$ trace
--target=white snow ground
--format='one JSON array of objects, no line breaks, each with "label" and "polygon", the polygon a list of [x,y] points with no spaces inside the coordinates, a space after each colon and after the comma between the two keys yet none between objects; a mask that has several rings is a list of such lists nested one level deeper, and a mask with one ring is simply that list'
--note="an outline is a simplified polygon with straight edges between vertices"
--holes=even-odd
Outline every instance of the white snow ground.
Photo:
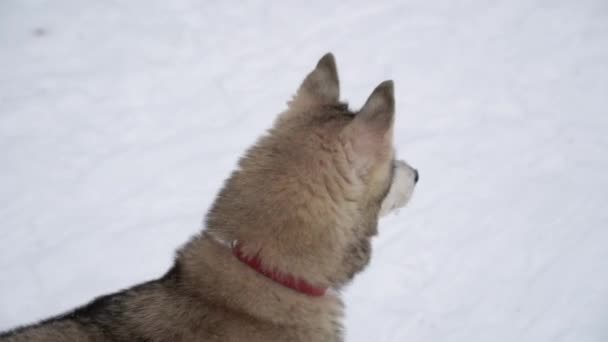
[{"label": "white snow ground", "polygon": [[0,330],[62,312],[97,296],[161,275],[171,262],[173,250],[200,229],[202,218],[214,195],[244,149],[272,123],[303,77],[326,50],[337,56],[343,95],[357,108],[380,80],[395,79],[398,109],[397,136],[398,152],[421,171],[421,181],[409,207],[383,221],[371,267],[345,292],[347,341],[608,341],[608,1],[363,1],[334,3],[326,1],[288,2],[166,1],[2,0],[0,10]]}]

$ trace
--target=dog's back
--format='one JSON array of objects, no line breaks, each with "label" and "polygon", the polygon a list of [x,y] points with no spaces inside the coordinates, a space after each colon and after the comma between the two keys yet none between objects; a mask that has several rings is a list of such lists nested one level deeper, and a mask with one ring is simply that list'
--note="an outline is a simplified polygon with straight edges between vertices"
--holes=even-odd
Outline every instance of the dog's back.
[{"label": "dog's back", "polygon": [[[37,324],[16,329],[0,335],[0,340],[4,342],[91,342],[106,341],[121,342],[144,341],[248,341],[252,342],[283,341],[339,341],[341,334],[337,320],[342,314],[342,303],[336,296],[326,296],[310,301],[289,289],[268,287],[265,279],[258,279],[256,274],[247,266],[241,263],[232,263],[235,256],[212,239],[202,238],[191,241],[197,247],[184,250],[184,255],[168,273],[160,279],[139,285],[130,289],[98,298],[86,305],[66,314],[43,321]],[[256,276],[252,281],[243,284],[243,277]],[[200,258],[204,258],[207,262],[199,263]]]},{"label": "dog's back", "polygon": [[[171,295],[175,288],[175,273],[173,268],[169,273],[159,280],[151,281],[117,293],[100,297],[83,306],[65,314],[45,320],[34,325],[18,328],[0,335],[0,339],[5,339],[9,342],[28,341],[139,341],[145,336],[138,336],[137,327],[146,323],[138,321],[137,316],[141,317],[148,321],[155,320],[154,325],[157,325],[163,321],[156,321],[154,314],[168,310],[173,307],[175,297]],[[164,305],[168,302],[172,305]]]}]

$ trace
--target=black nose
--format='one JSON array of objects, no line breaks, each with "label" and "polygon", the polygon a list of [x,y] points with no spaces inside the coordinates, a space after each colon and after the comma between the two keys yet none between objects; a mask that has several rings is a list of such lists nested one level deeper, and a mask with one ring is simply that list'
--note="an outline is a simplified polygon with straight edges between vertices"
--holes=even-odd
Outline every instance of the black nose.
[{"label": "black nose", "polygon": [[415,183],[417,183],[419,179],[419,174],[418,170],[414,169],[414,179]]}]

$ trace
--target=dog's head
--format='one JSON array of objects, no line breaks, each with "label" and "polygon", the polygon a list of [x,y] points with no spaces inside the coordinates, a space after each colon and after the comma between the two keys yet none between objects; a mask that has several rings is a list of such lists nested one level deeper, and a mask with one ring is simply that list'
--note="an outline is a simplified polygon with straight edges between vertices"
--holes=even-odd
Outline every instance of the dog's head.
[{"label": "dog's head", "polygon": [[225,240],[239,240],[245,254],[257,255],[267,268],[273,268],[322,286],[341,287],[368,264],[371,251],[370,238],[377,233],[377,223],[380,216],[405,205],[410,198],[418,178],[417,171],[404,162],[396,159],[393,144],[395,105],[392,81],[382,82],[372,93],[359,111],[350,111],[347,105],[339,101],[339,84],[337,71],[333,55],[327,54],[318,63],[316,67],[304,80],[285,112],[280,115],[266,136],[262,137],[240,160],[239,167],[226,182],[207,218],[208,231]]}]

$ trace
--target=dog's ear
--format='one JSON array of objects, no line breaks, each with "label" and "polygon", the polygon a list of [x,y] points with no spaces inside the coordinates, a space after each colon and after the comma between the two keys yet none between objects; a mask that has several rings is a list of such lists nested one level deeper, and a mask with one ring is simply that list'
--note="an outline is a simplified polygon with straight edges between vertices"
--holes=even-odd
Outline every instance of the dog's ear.
[{"label": "dog's ear", "polygon": [[376,87],[354,119],[345,129],[342,134],[346,136],[346,140],[351,144],[355,153],[363,159],[369,161],[388,154],[392,154],[393,126],[395,111],[394,88],[393,81],[388,80],[383,82]]},{"label": "dog's ear", "polygon": [[309,104],[331,104],[339,102],[339,80],[335,60],[332,53],[326,53],[319,61],[313,71],[309,73],[300,86],[292,102],[292,103]]},{"label": "dog's ear", "polygon": [[364,105],[356,116],[354,121],[364,125],[370,130],[377,134],[383,134],[393,127],[395,111],[394,88],[393,81],[387,80],[377,86],[369,97]]}]

